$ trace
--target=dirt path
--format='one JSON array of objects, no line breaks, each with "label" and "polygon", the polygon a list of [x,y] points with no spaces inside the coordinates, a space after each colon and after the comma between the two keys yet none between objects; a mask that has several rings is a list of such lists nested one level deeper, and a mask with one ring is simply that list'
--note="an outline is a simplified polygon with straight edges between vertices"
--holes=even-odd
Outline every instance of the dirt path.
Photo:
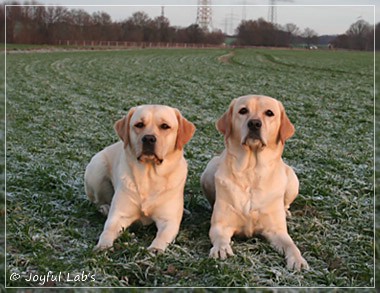
[{"label": "dirt path", "polygon": [[218,61],[222,63],[229,64],[231,64],[231,60],[230,59],[236,54],[234,53],[236,52],[232,51],[227,54],[223,55],[219,57],[218,56]]}]

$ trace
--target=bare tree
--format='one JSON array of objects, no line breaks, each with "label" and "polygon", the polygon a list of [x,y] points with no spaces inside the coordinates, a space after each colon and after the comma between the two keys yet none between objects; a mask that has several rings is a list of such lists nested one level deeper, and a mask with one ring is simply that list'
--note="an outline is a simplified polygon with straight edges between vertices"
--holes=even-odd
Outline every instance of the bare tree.
[{"label": "bare tree", "polygon": [[206,32],[197,24],[192,24],[185,29],[187,39],[186,42],[191,43],[201,43],[205,41],[205,36]]},{"label": "bare tree", "polygon": [[149,31],[148,27],[150,24],[151,20],[148,15],[144,12],[139,11],[139,12],[134,13],[132,16],[122,23],[123,32],[123,36],[125,40],[139,42],[147,41],[148,39],[148,31]]},{"label": "bare tree", "polygon": [[299,35],[300,34],[300,30],[298,26],[292,23],[286,23],[284,27],[286,32],[287,32],[295,36]]},{"label": "bare tree", "polygon": [[314,43],[314,44],[318,42],[318,35],[313,29],[306,27],[308,28],[305,28],[302,34],[303,38],[304,37],[307,44],[307,46],[309,46]]},{"label": "bare tree", "polygon": [[289,44],[293,44],[296,38],[300,33],[300,30],[297,25],[296,25],[292,23],[287,23],[286,25],[285,23],[284,30],[287,32],[288,36],[288,42]]},{"label": "bare tree", "polygon": [[362,50],[368,50],[369,42],[371,38],[371,31],[372,32],[372,38],[373,38],[373,31],[372,31],[371,30],[371,27],[368,22],[367,22],[363,20],[358,20],[350,26],[351,27],[347,30],[346,35],[350,38],[351,46],[349,46],[353,49]]},{"label": "bare tree", "polygon": [[[374,41],[375,33],[378,34],[380,30],[380,22],[376,26],[376,31],[370,24],[363,20],[358,20],[350,26],[346,33],[338,36],[333,42],[334,47],[339,48],[351,49],[356,50],[372,50],[375,46]],[[376,38],[376,42],[379,40]]]},{"label": "bare tree", "polygon": [[110,15],[104,12],[94,12],[91,17],[92,17],[92,28],[90,38],[91,36],[91,40],[104,40],[106,39],[111,40],[115,40],[119,37],[117,35],[117,31],[115,31],[113,27],[113,23]]},{"label": "bare tree", "polygon": [[169,19],[163,16],[159,16],[155,18],[152,23],[155,29],[155,31],[159,34],[156,34],[157,40],[157,41],[162,42],[169,42],[171,39],[170,28],[170,24]]},{"label": "bare tree", "polygon": [[281,46],[285,47],[289,45],[289,39],[286,32],[282,28],[264,20],[265,19],[261,18],[257,20],[250,20],[241,22],[237,29],[239,43],[242,45],[265,46]]},{"label": "bare tree", "polygon": [[50,6],[46,8],[46,20],[45,20],[47,27],[48,34],[47,36],[46,43],[51,44],[58,40],[63,40],[68,39],[70,34],[68,30],[67,21],[69,12],[68,12],[67,8],[59,6],[56,7]]}]

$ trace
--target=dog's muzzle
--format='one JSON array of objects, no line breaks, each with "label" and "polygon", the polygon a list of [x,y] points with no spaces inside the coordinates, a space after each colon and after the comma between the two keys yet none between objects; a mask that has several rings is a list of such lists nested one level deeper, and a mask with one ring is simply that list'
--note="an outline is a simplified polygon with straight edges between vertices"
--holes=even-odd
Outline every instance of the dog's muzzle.
[{"label": "dog's muzzle", "polygon": [[152,162],[158,165],[162,163],[163,160],[159,158],[158,157],[155,152],[155,148],[157,140],[155,136],[153,135],[146,135],[142,137],[142,152],[140,156],[139,155],[138,160],[144,163],[148,162]]},{"label": "dog's muzzle", "polygon": [[[243,142],[244,145],[251,145],[252,143],[256,144],[256,142],[260,142],[262,147],[266,146],[265,145],[264,141],[262,139],[261,135],[262,121],[258,119],[252,119],[248,121],[247,126],[249,130],[249,131],[246,137]],[[252,142],[247,142],[250,140]]]}]

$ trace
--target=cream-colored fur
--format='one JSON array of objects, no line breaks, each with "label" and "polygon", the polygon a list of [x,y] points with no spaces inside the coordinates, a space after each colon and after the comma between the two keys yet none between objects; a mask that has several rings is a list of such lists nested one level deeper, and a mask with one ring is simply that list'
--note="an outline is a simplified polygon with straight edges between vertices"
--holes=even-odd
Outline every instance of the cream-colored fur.
[{"label": "cream-colored fur", "polygon": [[201,178],[202,187],[206,196],[213,208],[210,231],[209,235],[213,246],[210,252],[210,257],[223,259],[234,254],[230,244],[232,235],[239,235],[250,236],[259,233],[266,237],[276,250],[285,254],[288,268],[300,270],[303,266],[306,270],[309,266],[288,234],[286,222],[286,216],[290,205],[298,194],[299,183],[297,177],[292,169],[284,163],[281,157],[284,147],[285,141],[294,134],[294,127],[289,120],[281,103],[271,97],[250,95],[241,97],[232,101],[228,110],[217,122],[217,129],[224,135],[226,148],[220,156],[212,159],[209,163]]},{"label": "cream-colored fur", "polygon": [[[185,182],[187,174],[187,163],[183,155],[183,147],[193,136],[195,129],[194,125],[181,116],[178,110],[167,106],[155,105],[145,105],[131,109],[126,116],[115,123],[115,129],[121,140],[98,153],[93,157],[86,169],[85,176],[85,185],[86,193],[91,201],[98,205],[100,211],[108,216],[96,249],[105,249],[111,247],[122,230],[127,228],[134,222],[139,220],[144,224],[155,222],[157,229],[157,235],[148,249],[155,252],[164,251],[168,245],[174,240],[178,232],[183,213],[183,195]],[[151,148],[144,146],[144,137],[150,139],[154,138]]]}]

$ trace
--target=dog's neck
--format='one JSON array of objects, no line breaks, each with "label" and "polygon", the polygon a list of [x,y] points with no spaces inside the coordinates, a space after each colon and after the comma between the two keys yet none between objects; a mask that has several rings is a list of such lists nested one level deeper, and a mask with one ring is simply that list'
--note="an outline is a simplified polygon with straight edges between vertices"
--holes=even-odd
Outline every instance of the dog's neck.
[{"label": "dog's neck", "polygon": [[226,150],[229,161],[234,171],[239,172],[243,172],[259,168],[268,168],[275,167],[275,165],[282,161],[281,157],[283,152],[284,146],[281,142],[275,145],[270,145],[262,147],[260,146],[251,147],[247,145],[243,145],[235,142],[229,139],[226,143]]},{"label": "dog's neck", "polygon": [[[165,190],[177,188],[179,184],[183,184],[186,178],[187,172],[179,172],[178,169],[187,169],[187,164],[183,156],[183,150],[176,150],[170,154],[163,160],[161,164],[157,165],[153,163],[143,163],[139,161],[133,153],[127,146],[121,154],[120,161],[124,161],[126,164],[119,164],[119,166],[124,166],[122,170],[118,170],[122,175],[120,179],[126,182],[126,186],[130,186],[131,190],[135,190],[141,198],[146,198],[148,195],[153,193],[157,195],[162,194]],[[178,178],[179,176],[183,178]]]},{"label": "dog's neck", "polygon": [[157,161],[151,160],[153,161],[140,162],[134,153],[128,146],[125,150],[125,156],[128,157],[127,163],[130,168],[137,172],[148,173],[156,173],[163,177],[162,172],[169,173],[173,171],[177,167],[179,162],[183,156],[183,150],[176,150],[167,155],[162,161],[161,163],[157,163]]}]

